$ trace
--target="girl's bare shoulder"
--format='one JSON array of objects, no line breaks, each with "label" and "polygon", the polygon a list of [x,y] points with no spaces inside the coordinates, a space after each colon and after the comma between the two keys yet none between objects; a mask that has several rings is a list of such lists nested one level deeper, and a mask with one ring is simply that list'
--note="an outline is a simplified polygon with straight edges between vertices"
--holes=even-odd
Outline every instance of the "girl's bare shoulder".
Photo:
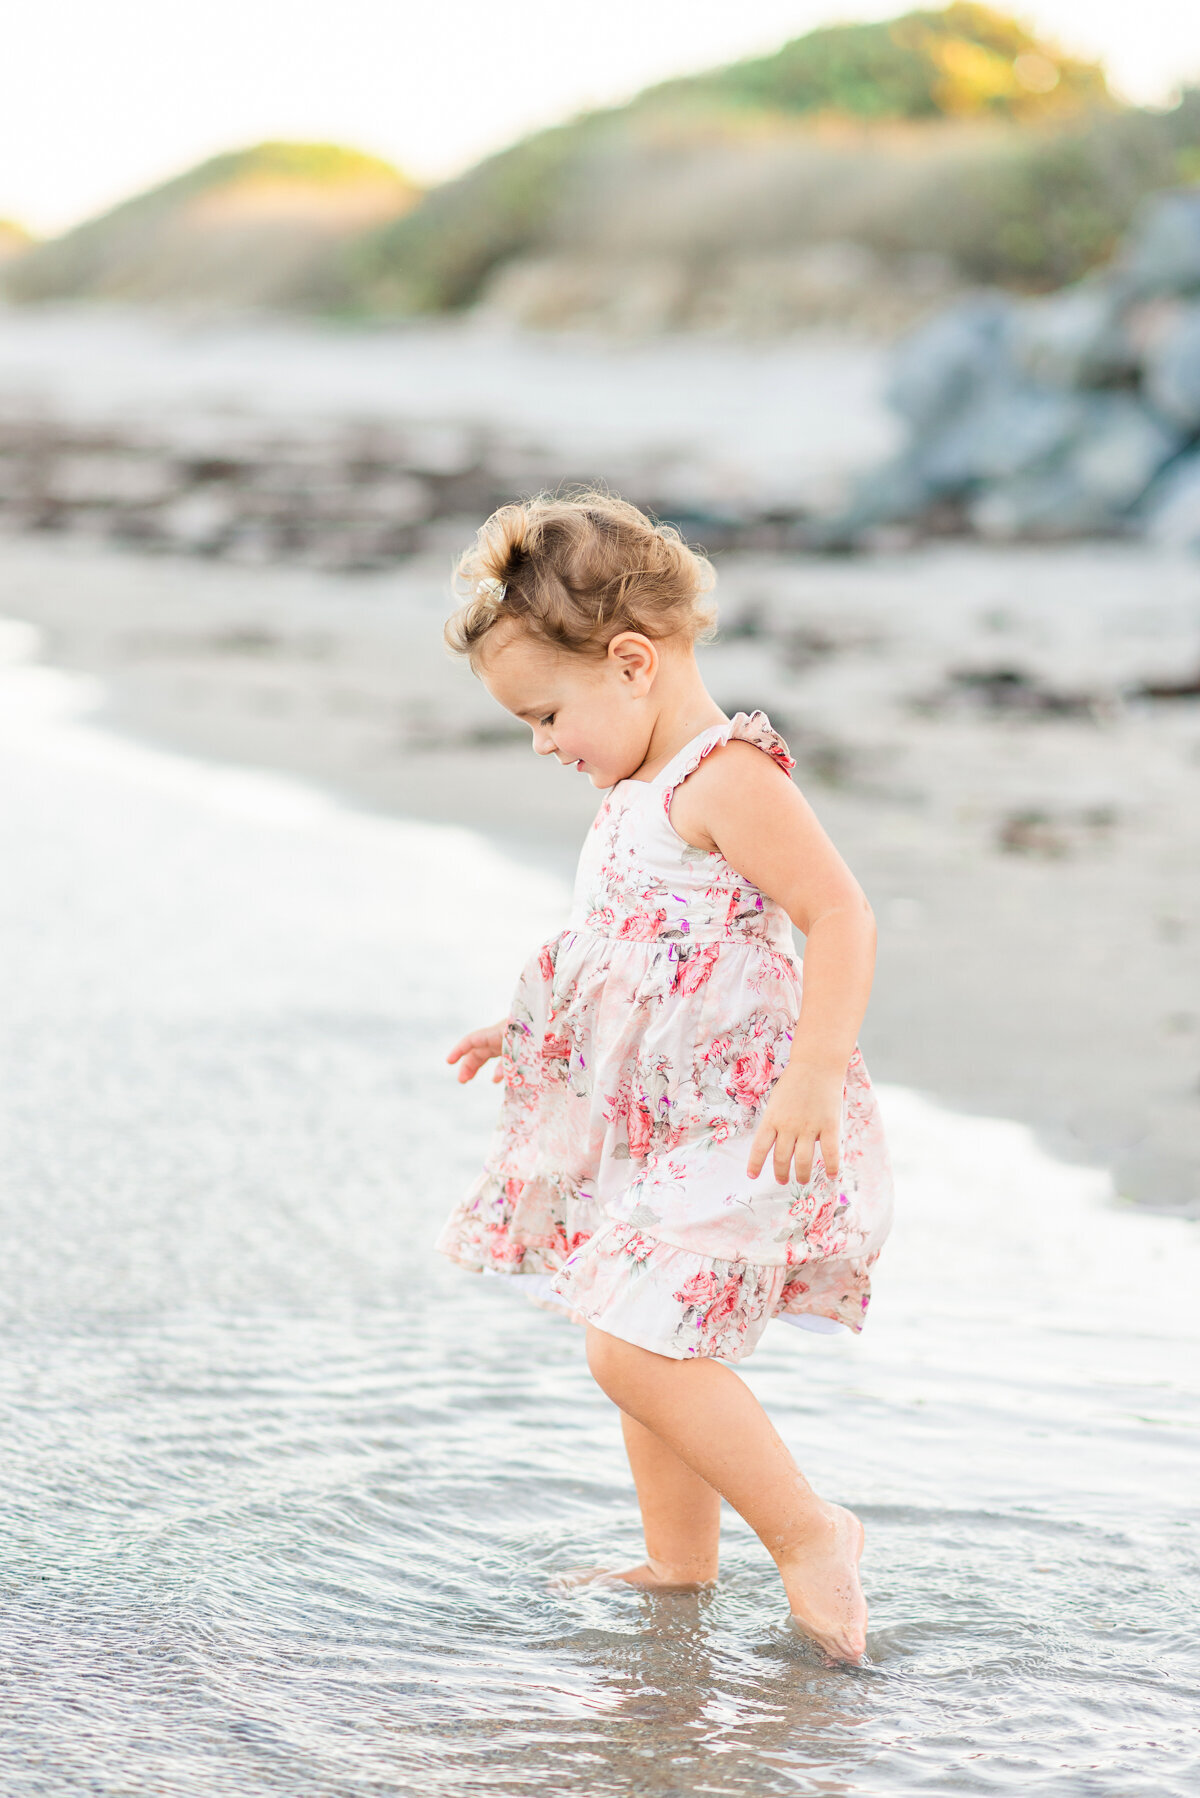
[{"label": "girl's bare shoulder", "polygon": [[698,847],[713,847],[714,826],[738,811],[773,807],[797,793],[790,779],[771,756],[753,744],[736,739],[713,748],[674,793],[670,807],[670,822],[677,833]]}]

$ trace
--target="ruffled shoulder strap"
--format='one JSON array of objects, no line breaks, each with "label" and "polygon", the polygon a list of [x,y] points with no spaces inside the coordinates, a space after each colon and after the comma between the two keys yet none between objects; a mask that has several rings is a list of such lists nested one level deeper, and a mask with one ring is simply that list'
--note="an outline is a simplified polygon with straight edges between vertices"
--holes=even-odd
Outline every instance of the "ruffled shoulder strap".
[{"label": "ruffled shoulder strap", "polygon": [[774,730],[764,712],[757,709],[751,713],[739,712],[729,721],[713,727],[686,745],[658,776],[656,784],[661,784],[663,809],[668,813],[674,791],[700,764],[703,759],[717,747],[734,740],[746,741],[761,749],[773,759],[785,773],[790,775],[795,763],[782,736]]}]

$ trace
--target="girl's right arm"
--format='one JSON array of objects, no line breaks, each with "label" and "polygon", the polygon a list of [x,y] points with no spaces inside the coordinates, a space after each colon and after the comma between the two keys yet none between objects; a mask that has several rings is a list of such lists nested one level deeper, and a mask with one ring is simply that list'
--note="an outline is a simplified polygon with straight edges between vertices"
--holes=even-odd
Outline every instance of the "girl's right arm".
[{"label": "girl's right arm", "polygon": [[[450,1064],[462,1061],[457,1077],[460,1084],[469,1081],[490,1059],[502,1057],[504,1033],[507,1019],[493,1025],[480,1028],[465,1035],[447,1054],[446,1061]],[[498,1059],[493,1074],[493,1083],[498,1083],[503,1078],[503,1061]]]}]

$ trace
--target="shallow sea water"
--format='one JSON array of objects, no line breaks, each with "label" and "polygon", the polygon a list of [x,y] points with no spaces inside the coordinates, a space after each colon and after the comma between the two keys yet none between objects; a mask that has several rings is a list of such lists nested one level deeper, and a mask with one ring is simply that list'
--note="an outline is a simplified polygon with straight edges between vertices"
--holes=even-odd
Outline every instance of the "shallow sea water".
[{"label": "shallow sea water", "polygon": [[743,1371],[820,1490],[857,1508],[868,1526],[869,1665],[830,1669],[790,1630],[770,1560],[738,1518],[728,1515],[721,1587],[700,1598],[547,1589],[556,1569],[639,1554],[636,1512],[613,1410],[588,1379],[577,1328],[441,1261],[429,1245],[486,1144],[496,1093],[457,1087],[440,1057],[462,1028],[502,1012],[517,964],[562,915],[563,890],[465,833],[360,816],[293,782],[187,762],[93,730],[87,684],[32,664],[33,634],[14,624],[0,632],[1,1189],[0,1586],[0,1788],[4,1793],[336,1797],[364,1794],[903,1794],[1174,1795],[1200,1790],[1200,1563],[1195,1532],[1200,1381],[1200,1238],[1194,1225],[1117,1206],[1104,1173],[1049,1161],[1019,1125],[954,1115],[876,1075],[898,1172],[899,1214],[866,1332],[851,1341],[774,1328]]}]

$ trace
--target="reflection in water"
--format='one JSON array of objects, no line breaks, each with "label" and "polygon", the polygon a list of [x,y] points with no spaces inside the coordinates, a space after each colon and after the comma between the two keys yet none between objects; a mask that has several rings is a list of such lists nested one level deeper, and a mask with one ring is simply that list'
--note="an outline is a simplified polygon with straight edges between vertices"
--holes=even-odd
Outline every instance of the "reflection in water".
[{"label": "reflection in water", "polygon": [[1017,1126],[956,1116],[883,1085],[902,1203],[868,1332],[856,1342],[774,1331],[744,1370],[817,1484],[866,1518],[870,1665],[830,1670],[788,1628],[774,1571],[752,1535],[730,1516],[721,1587],[698,1598],[548,1585],[556,1569],[639,1551],[635,1506],[613,1411],[587,1378],[579,1332],[435,1256],[431,1237],[483,1150],[495,1093],[458,1089],[439,1062],[446,1042],[506,999],[515,958],[557,921],[561,892],[466,835],[354,816],[291,783],[203,768],[102,737],[71,715],[76,686],[18,662],[0,680],[0,843],[5,973],[0,1413],[3,1666],[11,1694],[0,1760],[5,1793],[354,1794],[379,1792],[657,1794],[1183,1793],[1197,1789],[1200,1579],[1189,1510],[1198,1391],[1195,1226],[1114,1206],[1100,1173],[1049,1163]]}]

